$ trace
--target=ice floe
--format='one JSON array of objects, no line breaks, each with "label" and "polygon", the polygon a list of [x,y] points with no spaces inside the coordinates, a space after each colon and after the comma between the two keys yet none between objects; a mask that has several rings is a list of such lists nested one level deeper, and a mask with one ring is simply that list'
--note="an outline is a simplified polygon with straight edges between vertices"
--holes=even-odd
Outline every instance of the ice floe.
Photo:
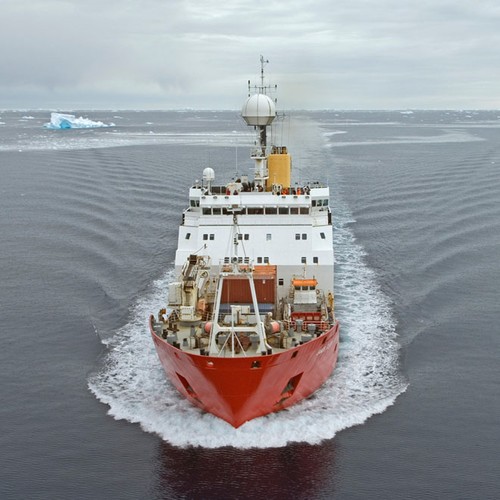
[{"label": "ice floe", "polygon": [[94,128],[116,126],[112,123],[107,124],[100,121],[94,121],[87,118],[80,117],[76,119],[75,115],[52,112],[50,122],[43,125],[47,128],[52,129],[62,129],[85,128]]}]

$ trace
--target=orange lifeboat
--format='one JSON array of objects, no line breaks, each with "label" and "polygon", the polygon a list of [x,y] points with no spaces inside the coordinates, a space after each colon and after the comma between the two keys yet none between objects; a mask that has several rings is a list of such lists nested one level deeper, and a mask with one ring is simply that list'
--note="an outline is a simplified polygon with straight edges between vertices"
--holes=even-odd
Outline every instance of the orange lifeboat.
[{"label": "orange lifeboat", "polygon": [[293,279],[292,283],[294,287],[301,287],[305,286],[310,287],[316,287],[318,283],[316,279],[301,279],[295,278],[297,279]]}]

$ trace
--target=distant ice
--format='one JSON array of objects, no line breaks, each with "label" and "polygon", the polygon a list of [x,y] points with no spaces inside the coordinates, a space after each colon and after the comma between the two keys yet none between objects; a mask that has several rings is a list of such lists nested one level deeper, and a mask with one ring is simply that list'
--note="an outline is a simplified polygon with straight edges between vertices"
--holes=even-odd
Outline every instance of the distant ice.
[{"label": "distant ice", "polygon": [[80,117],[76,119],[75,115],[52,112],[50,122],[43,125],[47,128],[52,129],[62,129],[85,128],[95,128],[115,126],[115,123],[106,124],[100,121],[94,121],[87,118]]}]

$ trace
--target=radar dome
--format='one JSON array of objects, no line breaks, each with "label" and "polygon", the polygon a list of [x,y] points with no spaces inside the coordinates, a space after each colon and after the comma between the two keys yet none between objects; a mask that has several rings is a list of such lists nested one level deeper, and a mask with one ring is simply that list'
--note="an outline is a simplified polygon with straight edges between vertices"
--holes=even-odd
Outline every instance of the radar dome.
[{"label": "radar dome", "polygon": [[276,115],[275,105],[273,100],[265,94],[254,94],[247,99],[242,109],[242,116],[247,125],[262,126],[270,125],[274,119]]},{"label": "radar dome", "polygon": [[208,167],[203,170],[203,179],[206,181],[213,181],[215,177],[215,174],[213,169],[209,167]]}]

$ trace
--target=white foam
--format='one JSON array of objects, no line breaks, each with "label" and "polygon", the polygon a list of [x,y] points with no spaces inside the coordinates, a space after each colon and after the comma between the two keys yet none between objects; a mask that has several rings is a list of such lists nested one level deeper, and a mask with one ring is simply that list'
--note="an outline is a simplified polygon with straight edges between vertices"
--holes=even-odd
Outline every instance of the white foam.
[{"label": "white foam", "polygon": [[290,409],[253,420],[236,429],[225,422],[192,406],[166,380],[148,331],[147,317],[161,307],[166,287],[173,277],[172,271],[156,282],[150,294],[140,299],[134,309],[131,321],[116,333],[108,344],[109,352],[102,367],[89,379],[89,388],[101,401],[109,406],[109,414],[115,418],[137,423],[146,431],[156,433],[171,444],[181,447],[192,446],[214,447],[233,446],[238,448],[261,447],[281,447],[288,443],[301,441],[314,444],[334,437],[340,430],[362,423],[372,415],[383,412],[407,386],[398,371],[398,347],[389,303],[378,287],[374,273],[364,263],[362,249],[356,242],[348,226],[350,215],[345,206],[337,206],[335,211],[340,224],[335,234],[337,267],[336,274],[337,312],[341,323],[341,345],[338,365],[334,374],[315,395]]},{"label": "white foam", "polygon": [[326,137],[330,137],[330,136],[346,134],[347,132],[348,131],[340,130],[336,130],[334,131],[324,132],[323,136],[324,135]]},{"label": "white foam", "polygon": [[431,144],[454,143],[458,143],[484,141],[485,139],[467,132],[466,130],[447,130],[440,134],[432,136],[397,136],[387,139],[377,139],[361,141],[338,141],[330,142],[327,147],[332,148],[351,146],[393,145],[396,144]]}]

